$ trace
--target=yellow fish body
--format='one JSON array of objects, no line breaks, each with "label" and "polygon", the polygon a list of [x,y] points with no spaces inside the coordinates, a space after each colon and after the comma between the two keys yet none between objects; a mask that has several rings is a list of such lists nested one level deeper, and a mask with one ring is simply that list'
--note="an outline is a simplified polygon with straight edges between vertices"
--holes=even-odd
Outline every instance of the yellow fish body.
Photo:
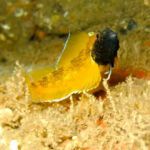
[{"label": "yellow fish body", "polygon": [[58,60],[54,69],[47,68],[43,68],[39,70],[32,71],[27,73],[26,78],[27,83],[32,100],[32,101],[37,103],[42,102],[55,102],[63,100],[70,96],[71,94],[75,93],[79,93],[97,88],[101,80],[101,74],[100,72],[104,70],[105,66],[104,65],[100,65],[95,61],[95,57],[92,57],[92,52],[93,46],[96,40],[96,34],[91,34],[93,35],[83,32],[82,32],[69,36],[64,48]]}]

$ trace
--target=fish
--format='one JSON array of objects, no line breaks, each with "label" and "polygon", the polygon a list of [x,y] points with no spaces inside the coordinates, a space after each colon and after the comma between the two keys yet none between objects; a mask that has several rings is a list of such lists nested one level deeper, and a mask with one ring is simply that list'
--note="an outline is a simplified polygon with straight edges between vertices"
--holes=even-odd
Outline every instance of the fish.
[{"label": "fish", "polygon": [[111,73],[111,68],[114,68],[115,59],[117,56],[117,52],[119,48],[119,42],[117,33],[108,28],[107,28],[102,31],[96,32],[78,32],[73,34],[69,34],[68,38],[65,44],[63,49],[60,54],[54,67],[52,68],[48,67],[42,68],[38,70],[33,70],[26,73],[26,81],[29,91],[31,98],[32,103],[54,102],[58,102],[64,100],[68,98],[73,94],[79,94],[83,92],[87,92],[91,91],[95,89],[99,86],[102,79],[102,72],[106,70],[109,66],[110,69],[108,74],[109,78]]}]

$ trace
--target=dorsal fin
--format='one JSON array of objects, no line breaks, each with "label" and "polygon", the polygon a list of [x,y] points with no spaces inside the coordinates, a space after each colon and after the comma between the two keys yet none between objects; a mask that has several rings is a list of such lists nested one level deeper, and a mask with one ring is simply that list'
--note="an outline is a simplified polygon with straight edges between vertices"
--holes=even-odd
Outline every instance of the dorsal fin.
[{"label": "dorsal fin", "polygon": [[59,68],[65,65],[68,65],[74,58],[78,57],[79,53],[83,50],[86,49],[89,39],[89,35],[85,32],[78,32],[78,33],[71,35],[69,34],[68,38],[65,44],[64,49],[63,49],[61,54],[58,59],[56,66],[56,68]]}]

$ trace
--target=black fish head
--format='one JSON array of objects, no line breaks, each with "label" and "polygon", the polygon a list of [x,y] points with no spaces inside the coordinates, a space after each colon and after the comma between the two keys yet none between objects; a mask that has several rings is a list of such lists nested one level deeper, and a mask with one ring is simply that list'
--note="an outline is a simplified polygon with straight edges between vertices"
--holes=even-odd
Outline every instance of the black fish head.
[{"label": "black fish head", "polygon": [[114,65],[115,57],[117,57],[117,52],[119,48],[119,42],[118,38],[117,33],[108,28],[107,28],[101,32],[99,32],[97,33],[95,42],[93,46],[92,53],[92,57],[97,64],[102,65],[110,65],[112,68]]}]

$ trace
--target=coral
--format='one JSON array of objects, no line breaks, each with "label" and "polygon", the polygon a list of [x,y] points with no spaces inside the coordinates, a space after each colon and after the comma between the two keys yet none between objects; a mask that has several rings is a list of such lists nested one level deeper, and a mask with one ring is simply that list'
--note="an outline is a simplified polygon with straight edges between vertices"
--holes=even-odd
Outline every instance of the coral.
[{"label": "coral", "polygon": [[107,96],[103,100],[101,97],[95,98],[92,94],[84,93],[78,96],[73,96],[66,100],[60,103],[54,103],[34,104],[30,103],[30,97],[24,81],[23,68],[18,64],[12,76],[5,82],[0,84],[0,149],[7,149],[12,148],[26,150],[26,149],[45,150],[49,149],[62,150],[76,150],[74,149],[87,150],[112,149],[143,149],[147,150],[150,146],[150,120],[149,116],[150,112],[149,108],[150,104],[149,100],[150,94],[150,82],[147,80],[128,77],[126,81],[119,84],[113,87],[109,87],[106,81],[102,82],[107,91]]}]

